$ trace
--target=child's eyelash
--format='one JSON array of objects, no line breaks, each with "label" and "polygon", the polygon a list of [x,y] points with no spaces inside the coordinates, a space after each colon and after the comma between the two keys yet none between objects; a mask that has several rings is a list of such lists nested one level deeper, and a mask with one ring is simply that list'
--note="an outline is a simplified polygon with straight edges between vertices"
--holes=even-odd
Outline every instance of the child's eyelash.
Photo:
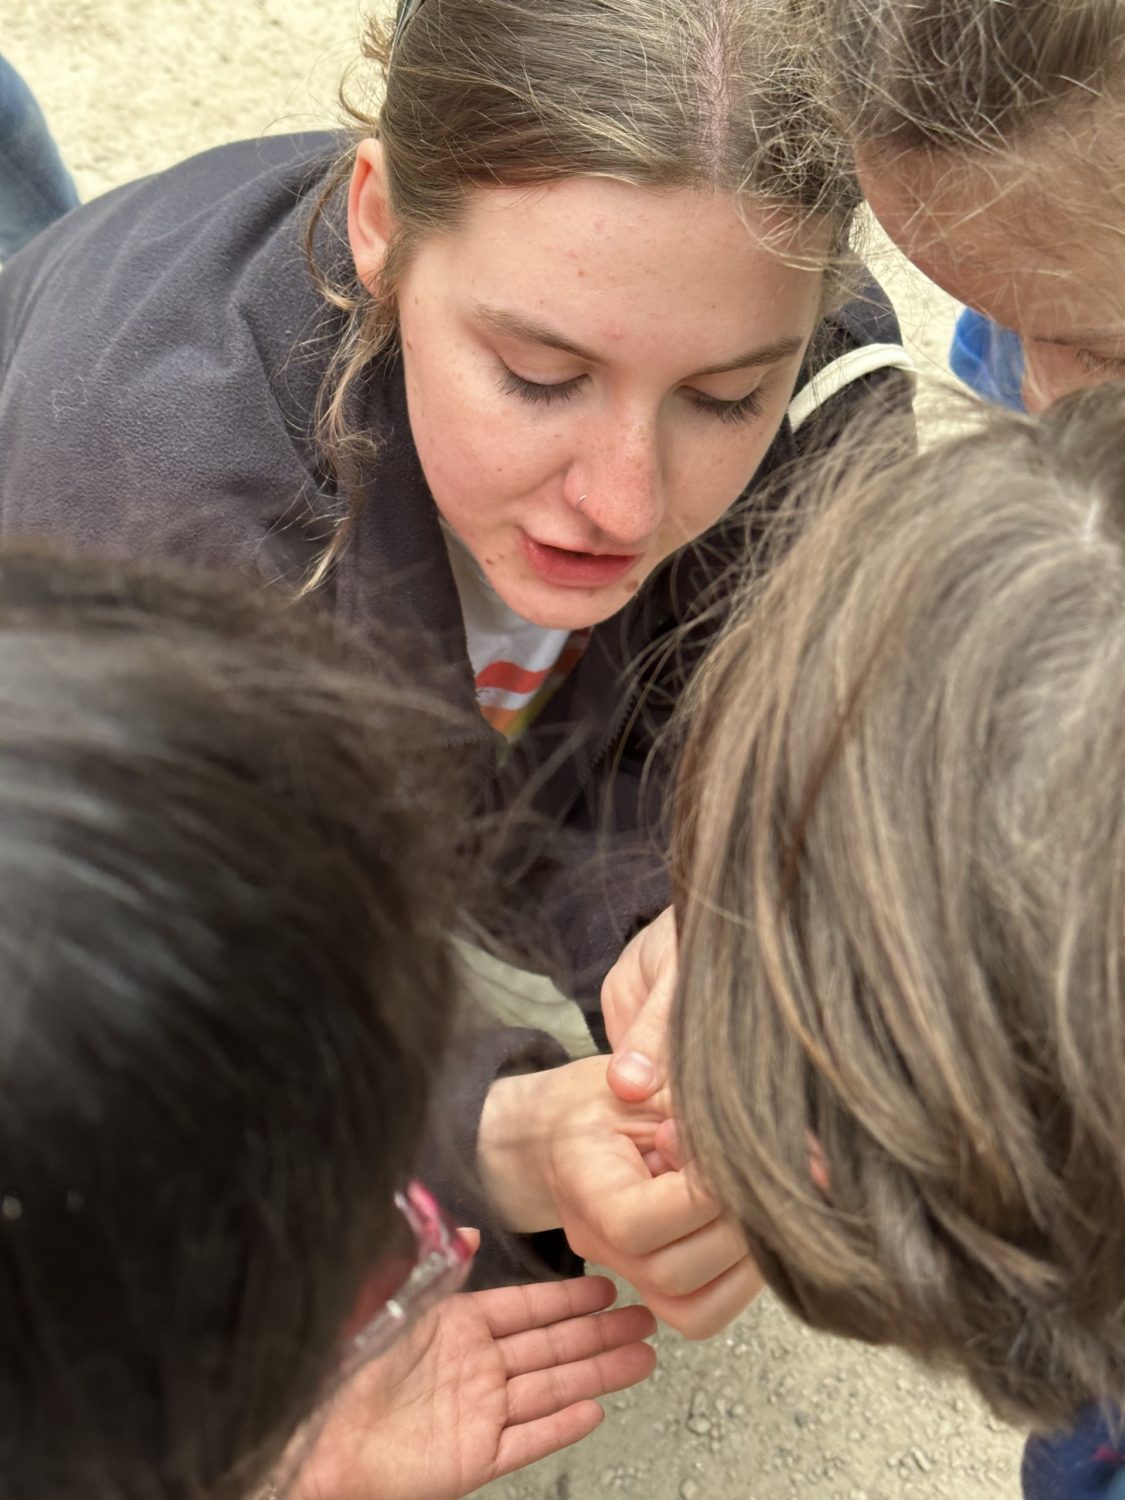
[{"label": "child's eyelash", "polygon": [[1078,361],[1088,372],[1096,374],[1113,373],[1125,375],[1125,358],[1121,358],[1101,356],[1090,350],[1083,348],[1077,348],[1076,355]]}]

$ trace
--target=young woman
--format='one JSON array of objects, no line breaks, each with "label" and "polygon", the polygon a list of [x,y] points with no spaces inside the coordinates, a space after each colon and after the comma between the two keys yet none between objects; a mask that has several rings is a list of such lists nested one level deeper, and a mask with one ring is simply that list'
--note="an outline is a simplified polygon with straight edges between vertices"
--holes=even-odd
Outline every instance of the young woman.
[{"label": "young woman", "polygon": [[[861,303],[823,329],[815,360],[843,354],[800,401],[797,439],[785,415],[829,295],[822,266],[845,239],[853,189],[835,159],[813,159],[815,139],[794,107],[782,149],[762,150],[785,107],[754,17],[720,4],[632,0],[608,21],[600,3],[420,2],[402,7],[393,48],[372,23],[368,55],[388,58],[385,100],[344,151],[332,137],[256,141],[210,153],[92,204],[9,270],[0,293],[4,521],[9,530],[59,531],[120,548],[166,548],[253,567],[270,580],[311,586],[325,607],[361,628],[392,622],[417,632],[457,666],[461,695],[507,732],[527,724],[513,752],[554,826],[594,825],[607,810],[624,835],[649,831],[624,783],[645,739],[621,680],[690,608],[707,576],[742,557],[744,496],[754,477],[813,442],[818,397],[838,413],[872,369],[904,362],[885,302]],[[590,988],[613,945],[589,892],[599,950],[569,954]],[[625,890],[614,933],[629,930],[640,896]],[[304,234],[311,233],[316,283],[304,261]],[[493,755],[496,735],[482,723],[482,755]],[[740,524],[714,531],[734,507]]]},{"label": "young woman", "polygon": [[0,1311],[6,1328],[0,1370],[5,1493],[14,1496],[247,1499],[271,1473],[277,1488],[323,1499],[449,1500],[587,1433],[600,1418],[592,1397],[649,1372],[651,1317],[640,1307],[601,1314],[613,1295],[604,1278],[454,1297],[384,1362],[375,1360],[463,1276],[472,1251],[411,1176],[452,1017],[458,977],[450,940],[459,870],[442,812],[457,777],[442,746],[450,721],[403,687],[369,681],[328,637],[279,605],[185,574],[12,551],[0,555],[0,994]]},{"label": "young woman", "polygon": [[826,59],[826,87],[842,129],[853,143],[864,194],[890,237],[935,282],[970,307],[955,345],[958,362],[992,398],[1040,409],[1070,390],[1125,376],[1125,211],[1121,196],[1125,172],[1125,5],[1122,0],[1026,0],[1010,5],[977,0],[923,0],[906,7],[869,0],[796,0],[797,8],[814,25],[809,45]]},{"label": "young woman", "polygon": [[[905,400],[904,356],[889,307],[875,287],[837,313],[838,283],[824,272],[844,247],[857,191],[826,139],[777,30],[750,9],[710,0],[631,0],[608,11],[599,0],[409,0],[388,36],[372,22],[366,54],[387,69],[382,107],[358,112],[355,136],[254,141],[212,152],[88,205],[6,270],[0,288],[0,495],[7,530],[57,533],[117,550],[165,550],[240,566],[314,599],[361,634],[396,627],[448,663],[450,701],[484,710],[463,745],[479,806],[533,805],[506,859],[512,920],[528,949],[556,949],[564,983],[596,1017],[599,981],[631,931],[666,905],[668,891],[654,836],[663,813],[666,769],[648,762],[652,734],[679,696],[689,659],[675,647],[685,624],[713,606],[718,581],[748,566],[747,534],[770,478],[830,437],[872,385]],[[553,1130],[543,1089],[486,1132],[543,1139]],[[570,1174],[583,1203],[549,1211],[572,1230],[607,1198],[591,1179]],[[656,1218],[682,1241],[693,1211],[688,1195]],[[474,1070],[471,1115],[492,1079]],[[716,1261],[704,1255],[691,1274],[715,1281]]]}]

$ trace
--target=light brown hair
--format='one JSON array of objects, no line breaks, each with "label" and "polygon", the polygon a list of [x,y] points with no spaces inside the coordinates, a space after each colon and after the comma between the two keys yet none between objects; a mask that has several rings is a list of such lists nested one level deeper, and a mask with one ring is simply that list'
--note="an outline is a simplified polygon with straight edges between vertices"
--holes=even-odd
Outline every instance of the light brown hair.
[{"label": "light brown hair", "polygon": [[[701,189],[780,208],[799,222],[814,214],[834,227],[830,265],[844,245],[859,194],[841,142],[826,125],[779,0],[748,6],[731,0],[455,0],[403,0],[395,27],[374,18],[367,23],[362,55],[383,77],[382,102],[366,104],[341,94],[357,134],[327,181],[308,233],[313,264],[326,215],[349,180],[358,139],[377,135],[383,145],[395,231],[374,298],[355,276],[320,271],[319,289],[347,321],[321,390],[318,441],[326,466],[348,494],[358,465],[371,453],[372,438],[349,412],[351,393],[371,363],[396,336],[395,291],[419,240],[455,228],[471,191],[484,185],[548,183],[576,176],[609,177],[654,190]],[[343,522],[324,561],[330,565],[347,541],[350,520]]]},{"label": "light brown hair", "polygon": [[796,11],[821,31],[817,50],[827,59],[831,77],[828,89],[847,134],[856,142],[891,143],[905,148],[974,149],[1005,148],[1067,109],[1074,113],[1086,112],[1119,83],[1125,70],[1125,3],[1121,0],[872,0],[795,0]]},{"label": "light brown hair", "polygon": [[1086,1400],[1125,1397],[1125,388],[1106,386],[1057,407],[1041,422],[981,408],[968,433],[925,454],[890,463],[878,435],[843,440],[823,482],[830,501],[748,600],[693,686],[675,854],[682,959],[674,1037],[677,1088],[687,1137],[721,1199],[740,1219],[770,1284],[810,1324],[962,1368],[995,1407],[1037,1425],[1061,1422]]}]

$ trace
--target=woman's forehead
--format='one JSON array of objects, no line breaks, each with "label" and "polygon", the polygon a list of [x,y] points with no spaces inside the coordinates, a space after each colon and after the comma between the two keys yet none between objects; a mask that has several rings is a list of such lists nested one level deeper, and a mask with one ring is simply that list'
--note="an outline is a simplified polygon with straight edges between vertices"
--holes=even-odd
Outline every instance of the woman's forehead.
[{"label": "woman's forehead", "polygon": [[827,235],[799,231],[791,216],[751,201],[694,189],[654,191],[610,178],[579,177],[529,188],[500,186],[475,190],[457,231],[442,238],[449,270],[461,275],[477,301],[517,303],[524,316],[539,316],[548,309],[585,308],[598,317],[612,337],[612,328],[626,329],[630,319],[646,312],[675,320],[684,310],[707,321],[751,311],[763,316],[778,301],[783,318],[820,290]]}]

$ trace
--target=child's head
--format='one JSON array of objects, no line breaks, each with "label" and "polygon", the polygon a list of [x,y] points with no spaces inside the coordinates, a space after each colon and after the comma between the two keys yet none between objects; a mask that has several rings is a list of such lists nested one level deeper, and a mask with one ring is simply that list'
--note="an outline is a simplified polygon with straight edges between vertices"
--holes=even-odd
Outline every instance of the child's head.
[{"label": "child's head", "polygon": [[261,1478],[331,1375],[359,1292],[397,1236],[392,1196],[409,1172],[447,1022],[454,975],[441,927],[450,909],[436,828],[421,816],[433,801],[433,767],[404,695],[365,686],[321,635],[266,598],[255,601],[185,575],[29,555],[0,555],[0,1301],[4,1495],[244,1498]]},{"label": "child's head", "polygon": [[351,329],[332,376],[322,435],[328,453],[341,451],[345,383],[394,337],[402,346],[414,441],[438,508],[510,608],[541,625],[586,627],[619,610],[658,563],[717,521],[747,485],[783,419],[803,353],[824,304],[826,267],[845,239],[858,189],[816,106],[804,94],[771,0],[756,10],[718,0],[403,0],[393,35],[372,22],[366,53],[386,66],[386,94],[378,110],[354,110],[360,137],[340,168],[350,179],[349,234],[354,270]]},{"label": "child's head", "polygon": [[1125,405],[1125,388],[1108,386],[1058,406],[1041,423],[992,413],[950,444],[880,469],[880,443],[840,452],[832,498],[752,598],[703,670],[691,723],[677,856],[681,949],[677,1084],[688,1136],[722,1198],[741,1219],[770,1282],[809,1323],[962,1367],[991,1402],[1036,1424],[1057,1421],[1086,1399],[1125,1394]]},{"label": "child's head", "polygon": [[1036,407],[1082,386],[1125,375],[1125,0],[919,0],[797,0],[823,23],[834,96],[845,131],[854,143],[862,183],[876,215],[901,249],[944,289],[1022,335],[1030,400]]}]

